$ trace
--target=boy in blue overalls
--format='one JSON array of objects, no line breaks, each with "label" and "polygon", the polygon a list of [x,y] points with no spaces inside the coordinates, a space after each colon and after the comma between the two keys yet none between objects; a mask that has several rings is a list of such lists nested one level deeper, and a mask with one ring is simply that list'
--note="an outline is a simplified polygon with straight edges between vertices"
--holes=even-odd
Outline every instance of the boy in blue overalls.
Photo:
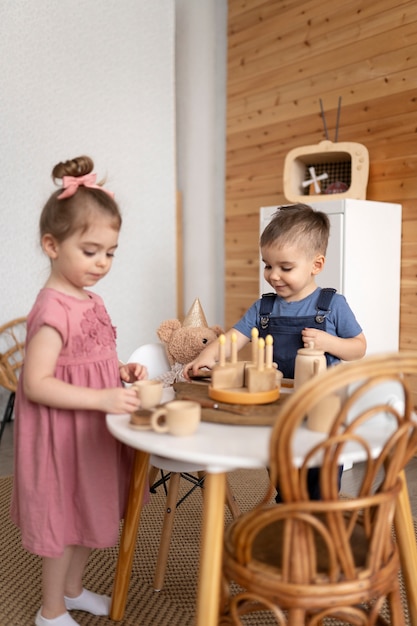
[{"label": "boy in blue overalls", "polygon": [[[363,358],[366,350],[366,341],[362,330],[344,297],[335,293],[333,289],[323,290],[316,285],[315,277],[323,270],[329,235],[330,225],[327,215],[303,204],[296,204],[278,208],[276,213],[261,235],[260,244],[265,280],[273,287],[274,293],[265,295],[254,303],[232,329],[226,333],[226,357],[230,356],[231,346],[230,338],[234,331],[237,336],[237,350],[241,349],[250,341],[252,328],[258,328],[260,337],[272,334],[274,341],[274,360],[285,378],[293,378],[297,350],[313,342],[316,349],[325,351],[328,367],[342,360],[347,361]],[[196,359],[184,367],[183,373],[187,379],[190,373],[196,374],[201,367],[212,368],[218,359],[219,345],[217,340],[204,349]],[[318,468],[312,468],[308,475],[310,497],[317,500],[320,496],[318,482]],[[277,503],[281,499],[278,492]]]}]

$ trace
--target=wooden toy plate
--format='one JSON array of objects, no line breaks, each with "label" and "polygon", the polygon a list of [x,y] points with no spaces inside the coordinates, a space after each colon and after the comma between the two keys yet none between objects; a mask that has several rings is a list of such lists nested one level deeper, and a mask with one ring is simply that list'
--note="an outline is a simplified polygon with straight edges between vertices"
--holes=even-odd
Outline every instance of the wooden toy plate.
[{"label": "wooden toy plate", "polygon": [[139,409],[131,415],[130,421],[129,423],[129,427],[135,430],[151,430],[151,423],[150,423],[152,411],[145,409]]},{"label": "wooden toy plate", "polygon": [[272,403],[278,399],[280,395],[280,390],[278,387],[274,389],[263,392],[249,393],[247,389],[243,388],[231,389],[216,389],[210,386],[209,385],[208,392],[209,397],[220,402],[235,404],[252,405]]},{"label": "wooden toy plate", "polygon": [[207,384],[182,382],[178,382],[173,385],[176,395],[176,399],[182,399],[193,400],[200,403],[202,407],[202,421],[232,425],[241,425],[272,426],[275,422],[279,414],[280,408],[290,396],[292,390],[288,389],[281,389],[281,393],[278,399],[268,404],[261,404],[257,405],[249,404],[238,404],[222,403],[211,399],[208,395],[209,386]]}]

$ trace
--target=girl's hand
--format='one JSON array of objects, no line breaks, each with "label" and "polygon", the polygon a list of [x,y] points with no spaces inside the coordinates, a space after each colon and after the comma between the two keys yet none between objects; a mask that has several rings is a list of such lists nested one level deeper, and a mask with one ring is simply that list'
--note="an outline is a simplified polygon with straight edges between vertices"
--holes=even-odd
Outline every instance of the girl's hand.
[{"label": "girl's hand", "polygon": [[98,409],[105,413],[119,414],[132,413],[138,409],[140,405],[140,402],[135,390],[121,387],[122,388],[117,388],[103,389],[98,391],[99,395],[99,404]]},{"label": "girl's hand", "polygon": [[132,383],[138,380],[143,380],[148,378],[148,373],[146,367],[140,364],[136,363],[128,363],[126,364],[121,364],[119,368],[121,380],[127,383]]}]

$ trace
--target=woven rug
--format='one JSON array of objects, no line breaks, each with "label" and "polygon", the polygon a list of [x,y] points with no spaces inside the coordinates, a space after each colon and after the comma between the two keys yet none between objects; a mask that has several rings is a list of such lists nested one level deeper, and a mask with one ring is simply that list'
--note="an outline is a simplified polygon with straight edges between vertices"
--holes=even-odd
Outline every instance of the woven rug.
[{"label": "woven rug", "polygon": [[[135,554],[131,580],[124,619],[116,624],[123,626],[194,626],[195,619],[197,576],[202,504],[201,493],[197,490],[177,509],[164,587],[159,593],[153,590],[152,583],[164,510],[165,496],[163,489],[159,488],[143,511]],[[35,614],[41,604],[41,559],[22,550],[19,532],[9,520],[9,508],[12,483],[12,477],[0,478],[0,626],[33,626]],[[228,475],[231,485],[242,512],[252,507],[266,491],[268,478],[265,470],[239,470]],[[92,552],[85,578],[85,586],[97,592],[111,595],[117,558],[117,548]],[[72,617],[82,626],[103,626],[116,623],[104,617],[93,616],[83,612],[72,611]],[[248,626],[271,626],[277,623],[266,614],[253,614],[247,621]],[[225,508],[225,522],[232,520],[229,511]],[[325,624],[337,626],[338,622],[331,620]]]}]

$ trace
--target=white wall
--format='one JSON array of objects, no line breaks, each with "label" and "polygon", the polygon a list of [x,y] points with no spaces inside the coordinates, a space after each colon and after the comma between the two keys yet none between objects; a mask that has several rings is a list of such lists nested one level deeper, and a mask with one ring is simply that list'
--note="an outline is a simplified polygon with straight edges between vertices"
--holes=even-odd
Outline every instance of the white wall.
[{"label": "white wall", "polygon": [[99,177],[106,174],[108,188],[114,191],[122,210],[124,222],[112,271],[95,289],[103,296],[118,333],[119,355],[124,360],[137,345],[156,337],[155,330],[161,320],[176,316],[175,217],[175,135],[174,60],[175,0],[87,0],[0,0],[0,181],[1,195],[0,218],[0,323],[27,313],[48,274],[48,264],[38,246],[38,220],[42,206],[53,190],[50,172],[57,161],[86,153],[93,157]]},{"label": "white wall", "polygon": [[177,26],[176,43],[178,186],[183,198],[184,234],[184,313],[188,310],[195,298],[199,297],[209,324],[224,324],[224,231],[225,155],[226,76],[227,42],[227,0],[176,0],[176,22]]}]

